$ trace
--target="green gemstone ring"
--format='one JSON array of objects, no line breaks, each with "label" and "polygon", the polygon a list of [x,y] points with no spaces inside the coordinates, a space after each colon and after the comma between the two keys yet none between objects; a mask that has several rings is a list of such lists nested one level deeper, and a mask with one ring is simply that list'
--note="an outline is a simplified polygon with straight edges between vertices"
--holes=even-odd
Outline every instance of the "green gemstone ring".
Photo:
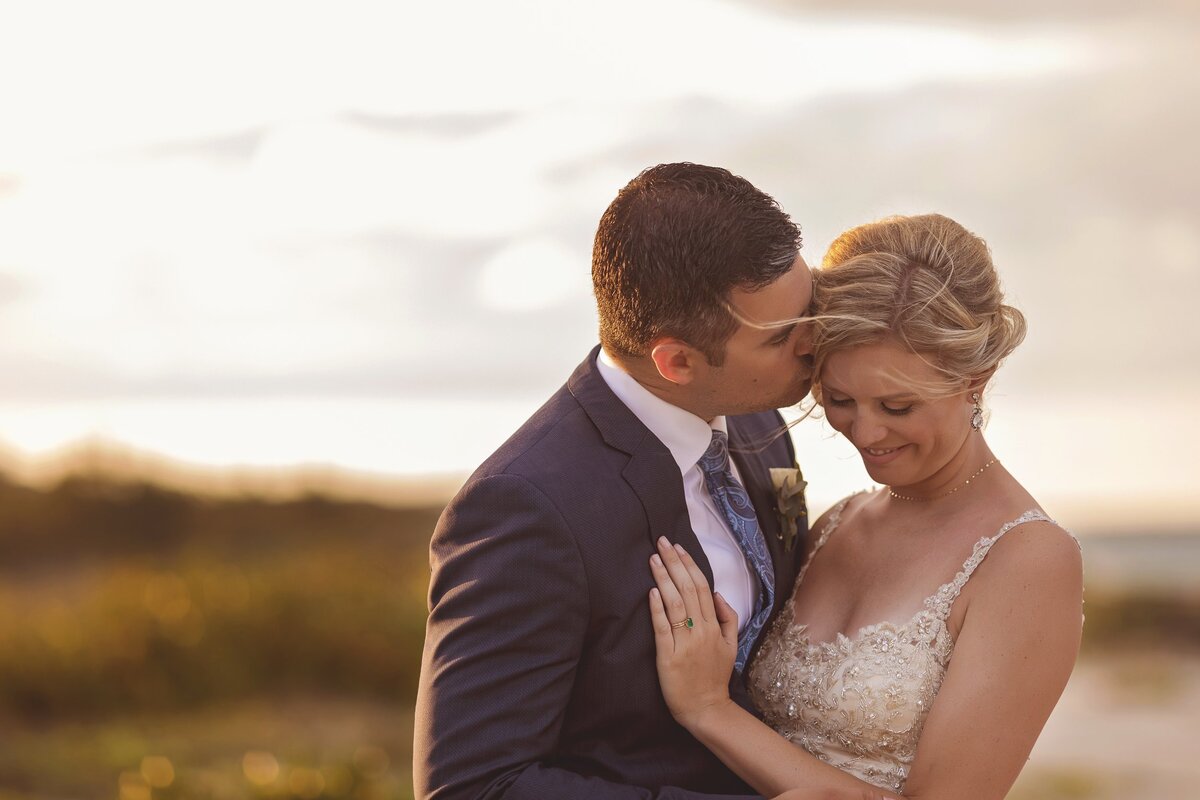
[{"label": "green gemstone ring", "polygon": [[671,629],[684,628],[694,628],[694,622],[692,618],[688,616],[685,620],[671,624]]}]

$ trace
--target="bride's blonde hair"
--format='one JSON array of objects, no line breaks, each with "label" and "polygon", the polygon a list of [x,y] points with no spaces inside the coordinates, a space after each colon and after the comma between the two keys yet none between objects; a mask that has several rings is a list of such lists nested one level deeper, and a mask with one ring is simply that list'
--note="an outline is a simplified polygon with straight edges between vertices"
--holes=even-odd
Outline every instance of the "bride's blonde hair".
[{"label": "bride's blonde hair", "polygon": [[916,216],[894,216],[847,230],[832,243],[815,275],[814,300],[814,397],[820,400],[820,375],[824,362],[832,352],[892,337],[926,360],[945,378],[936,385],[913,387],[930,396],[955,392],[978,379],[987,379],[1024,338],[1027,327],[1022,313],[1005,302],[987,244],[955,221],[936,213]]}]

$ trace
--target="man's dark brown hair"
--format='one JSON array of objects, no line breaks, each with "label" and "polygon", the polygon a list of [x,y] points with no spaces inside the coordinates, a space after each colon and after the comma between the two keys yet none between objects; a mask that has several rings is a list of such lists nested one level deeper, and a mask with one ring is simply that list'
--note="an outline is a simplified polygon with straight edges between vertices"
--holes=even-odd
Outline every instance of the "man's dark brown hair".
[{"label": "man's dark brown hair", "polygon": [[771,283],[789,271],[801,245],[800,231],[774,199],[725,169],[688,163],[671,163],[647,168],[624,187],[603,214],[595,238],[592,263],[593,284],[599,310],[601,343],[613,356],[631,358],[647,355],[650,343],[663,336],[675,337],[700,350],[713,366],[723,364],[726,342],[738,325],[725,306],[732,288],[757,290]]}]

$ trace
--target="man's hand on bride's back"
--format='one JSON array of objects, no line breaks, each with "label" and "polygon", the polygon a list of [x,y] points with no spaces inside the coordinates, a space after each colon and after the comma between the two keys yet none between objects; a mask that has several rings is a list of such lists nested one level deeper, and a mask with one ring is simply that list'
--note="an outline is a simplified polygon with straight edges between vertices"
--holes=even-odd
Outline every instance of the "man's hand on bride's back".
[{"label": "man's hand on bride's back", "polygon": [[793,789],[775,797],[771,800],[902,800],[894,795],[884,793],[880,790],[859,789],[821,788],[812,789]]}]

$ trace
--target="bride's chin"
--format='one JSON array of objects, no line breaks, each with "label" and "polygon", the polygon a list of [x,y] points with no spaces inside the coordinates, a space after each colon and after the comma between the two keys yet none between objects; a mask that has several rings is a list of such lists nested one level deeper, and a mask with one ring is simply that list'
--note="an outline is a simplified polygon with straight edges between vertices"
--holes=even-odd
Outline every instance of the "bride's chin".
[{"label": "bride's chin", "polygon": [[902,487],[921,482],[918,480],[913,480],[912,476],[892,468],[887,465],[869,465],[864,463],[869,477],[876,483],[900,491]]},{"label": "bride's chin", "polygon": [[868,475],[876,484],[891,486],[895,480],[894,476],[887,475],[887,471],[883,469],[868,467],[867,469]]}]

